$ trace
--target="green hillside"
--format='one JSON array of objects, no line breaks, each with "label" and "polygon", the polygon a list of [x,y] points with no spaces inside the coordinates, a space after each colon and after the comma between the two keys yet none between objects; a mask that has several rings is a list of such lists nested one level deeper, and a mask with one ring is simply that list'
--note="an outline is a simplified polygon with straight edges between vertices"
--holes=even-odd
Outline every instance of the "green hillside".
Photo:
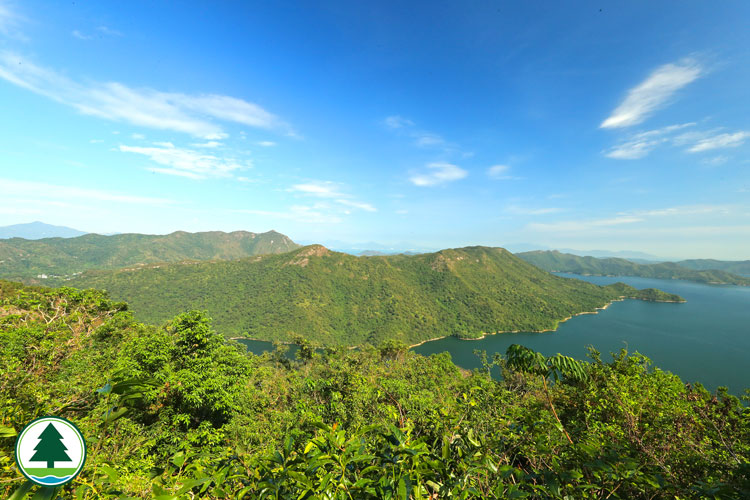
[{"label": "green hillside", "polygon": [[668,262],[653,264],[640,264],[619,258],[597,258],[589,256],[584,257],[555,251],[531,251],[515,254],[520,258],[544,270],[551,272],[565,272],[586,275],[617,276],[633,276],[663,279],[679,279],[710,284],[717,284],[750,285],[750,278],[736,275],[720,270],[695,270],[684,267],[679,263]]},{"label": "green hillside", "polygon": [[[484,369],[468,372],[454,365],[448,353],[423,358],[396,343],[360,349],[299,350],[298,358],[290,360],[279,350],[258,357],[214,333],[209,319],[195,311],[181,314],[159,327],[136,323],[124,303],[114,303],[96,290],[28,288],[0,280],[0,498],[9,499],[300,499],[524,499],[535,500],[604,499],[749,499],[750,415],[739,399],[720,389],[715,394],[652,366],[645,356],[620,352],[610,361],[592,350],[590,363],[559,355],[547,357],[516,345],[504,353],[488,353]],[[16,437],[27,423],[42,415],[56,415],[73,421],[88,441],[86,464],[79,477],[62,487],[41,489],[25,479],[12,461]]]},{"label": "green hillside", "polygon": [[70,282],[72,286],[106,289],[114,299],[129,301],[141,320],[159,323],[182,311],[193,309],[208,310],[221,334],[268,340],[290,340],[300,335],[325,345],[357,345],[368,342],[376,345],[387,339],[396,339],[411,344],[442,336],[479,337],[482,333],[514,330],[531,331],[554,329],[560,321],[580,312],[591,311],[621,296],[637,296],[650,299],[680,301],[679,297],[670,295],[658,296],[619,284],[613,287],[601,287],[578,280],[555,277],[527,263],[501,248],[473,247],[445,250],[432,254],[359,257],[331,251],[319,245],[311,245],[286,254],[261,256],[234,261],[181,263],[103,272],[90,272]]},{"label": "green hillside", "polygon": [[255,233],[240,231],[226,233],[217,231],[196,233],[178,231],[167,235],[124,234],[108,236],[89,234],[73,238],[50,238],[35,240],[16,238],[0,240],[0,278],[32,284],[60,285],[75,274],[92,269],[115,269],[133,265],[191,260],[235,259],[262,254],[286,252],[300,247],[286,236],[277,232]]},{"label": "green hillside", "polygon": [[712,259],[690,259],[677,262],[680,266],[695,270],[718,270],[747,277],[750,277],[750,260],[740,261],[724,261]]}]

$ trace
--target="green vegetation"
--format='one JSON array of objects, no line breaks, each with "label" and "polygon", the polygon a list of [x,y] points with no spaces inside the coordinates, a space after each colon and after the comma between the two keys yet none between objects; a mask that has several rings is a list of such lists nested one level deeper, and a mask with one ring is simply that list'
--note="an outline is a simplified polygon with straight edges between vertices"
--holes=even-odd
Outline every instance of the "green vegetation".
[{"label": "green vegetation", "polygon": [[540,268],[550,272],[565,272],[586,275],[613,276],[633,276],[663,279],[679,279],[710,284],[726,284],[750,286],[750,278],[736,275],[722,270],[699,270],[686,267],[685,261],[678,263],[668,262],[653,264],[639,264],[620,258],[597,258],[589,256],[584,257],[553,251],[532,251],[515,254],[520,258]]},{"label": "green vegetation", "polygon": [[[555,329],[560,321],[582,312],[595,310],[622,296],[648,298],[633,288],[622,285],[601,287],[579,280],[556,277],[529,264],[500,248],[474,247],[446,250],[431,254],[358,257],[330,251],[317,244],[285,254],[222,262],[176,264],[103,272],[90,272],[70,282],[75,286],[108,290],[113,298],[132,304],[139,320],[160,324],[181,311],[193,309],[207,310],[214,320],[216,328],[227,336],[245,336],[256,339],[290,341],[299,335],[325,346],[375,344],[391,339],[413,344],[437,337],[452,335],[470,338],[501,331],[538,331]],[[660,295],[659,300],[683,300],[677,296]]]},{"label": "green vegetation", "polygon": [[740,261],[723,261],[711,259],[692,259],[676,262],[681,266],[695,270],[718,270],[747,277],[750,277],[750,260]]},{"label": "green vegetation", "polygon": [[229,233],[217,232],[189,233],[181,231],[165,235],[123,234],[110,236],[91,234],[73,238],[50,238],[35,240],[16,238],[0,240],[0,278],[34,284],[57,286],[65,283],[76,274],[92,269],[114,269],[138,265],[189,260],[236,259],[255,255],[286,252],[300,247],[286,236],[274,231],[259,234],[240,231]]},{"label": "green vegetation", "polygon": [[[750,497],[750,411],[723,389],[712,395],[699,385],[684,385],[677,376],[651,367],[646,357],[619,352],[607,363],[592,349],[589,363],[559,356],[545,357],[517,345],[504,356],[481,354],[485,368],[469,373],[454,366],[447,354],[422,358],[395,341],[354,351],[343,349],[301,349],[296,360],[287,359],[281,350],[258,357],[214,333],[204,313],[185,312],[160,327],[136,324],[125,304],[110,301],[101,291],[33,288],[0,281],[0,497],[26,500],[30,498],[124,499],[129,498],[188,499],[427,499],[431,498],[624,499],[734,499]],[[88,461],[79,477],[56,491],[39,489],[21,477],[12,460],[15,435],[30,420],[50,413],[70,419],[88,440]],[[502,381],[489,376],[500,369]]]}]

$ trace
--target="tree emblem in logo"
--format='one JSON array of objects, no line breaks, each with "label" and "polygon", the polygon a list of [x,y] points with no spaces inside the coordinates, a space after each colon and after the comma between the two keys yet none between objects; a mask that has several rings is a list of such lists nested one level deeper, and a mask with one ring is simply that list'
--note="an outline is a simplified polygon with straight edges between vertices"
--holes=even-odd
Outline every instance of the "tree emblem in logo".
[{"label": "tree emblem in logo", "polygon": [[80,432],[75,425],[65,419],[57,417],[44,417],[30,422],[19,434],[16,444],[16,463],[23,474],[34,483],[45,486],[57,486],[71,481],[82,469],[86,458],[86,448],[84,439]]}]

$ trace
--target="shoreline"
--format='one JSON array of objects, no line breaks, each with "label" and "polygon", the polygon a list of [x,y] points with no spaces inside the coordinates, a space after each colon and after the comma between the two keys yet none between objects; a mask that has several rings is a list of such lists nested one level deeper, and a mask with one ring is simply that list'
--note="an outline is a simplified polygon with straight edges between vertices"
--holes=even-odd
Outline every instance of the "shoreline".
[{"label": "shoreline", "polygon": [[[594,314],[598,314],[600,311],[605,310],[615,302],[621,302],[627,299],[639,300],[643,300],[647,302],[668,303],[684,303],[688,301],[684,300],[682,301],[668,300],[651,300],[641,299],[634,297],[620,296],[619,298],[613,299],[601,307],[597,307],[592,311],[585,311],[579,312],[557,321],[554,328],[539,330],[531,330],[526,333],[547,333],[556,331],[561,323],[563,323],[577,316]],[[478,337],[474,338],[454,337],[459,340],[464,341],[475,341],[482,340],[489,336],[510,333],[520,333],[522,330],[505,330],[488,333],[483,333]],[[427,343],[453,336],[455,335],[444,335],[424,340],[408,346],[409,350]],[[249,340],[273,343],[276,342],[287,345],[292,345],[295,343],[288,341],[272,341],[243,337],[229,337],[230,340]],[[347,349],[356,349],[358,346],[348,346]]]},{"label": "shoreline", "polygon": [[[625,296],[618,299],[614,299],[601,307],[597,307],[594,311],[585,311],[577,313],[560,320],[558,320],[554,328],[550,329],[528,331],[527,333],[544,333],[556,331],[561,323],[565,322],[577,316],[589,314],[598,314],[599,311],[607,309],[613,302],[625,301]],[[488,333],[483,333],[480,337],[472,338],[454,337],[459,340],[464,341],[475,341],[482,340],[489,336],[510,333],[520,333],[522,330],[507,330],[503,331],[500,331]],[[451,335],[446,335],[435,338],[426,340],[409,346],[410,349],[431,341],[438,340],[453,336]]]}]

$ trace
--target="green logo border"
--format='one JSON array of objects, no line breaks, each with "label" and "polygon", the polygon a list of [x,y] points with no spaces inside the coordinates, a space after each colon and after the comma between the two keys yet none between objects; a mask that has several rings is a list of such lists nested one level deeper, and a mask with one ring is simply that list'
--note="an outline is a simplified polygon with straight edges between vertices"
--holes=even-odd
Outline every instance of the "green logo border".
[{"label": "green logo border", "polygon": [[[49,415],[37,418],[27,423],[19,433],[16,442],[14,460],[18,468],[22,475],[35,484],[50,488],[64,485],[70,482],[78,476],[83,469],[87,458],[87,446],[85,438],[79,428],[72,422],[62,417]],[[19,452],[19,444],[24,433],[33,423],[47,419],[52,419],[61,421],[73,427],[81,439],[83,446],[83,454],[80,466],[76,472],[67,480],[61,483],[53,484],[47,484],[36,481],[29,476],[25,471],[18,458]]]}]

